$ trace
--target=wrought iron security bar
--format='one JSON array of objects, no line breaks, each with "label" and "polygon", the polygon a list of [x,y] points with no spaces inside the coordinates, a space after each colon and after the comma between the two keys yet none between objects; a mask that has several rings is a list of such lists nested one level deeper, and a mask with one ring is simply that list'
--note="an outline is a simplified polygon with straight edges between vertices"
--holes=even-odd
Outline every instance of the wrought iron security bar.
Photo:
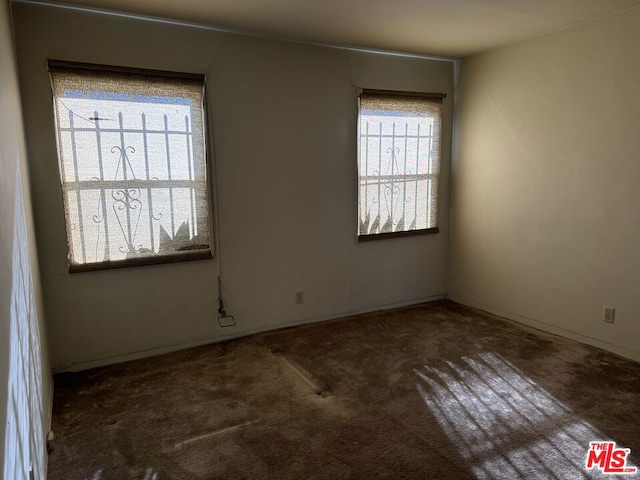
[{"label": "wrought iron security bar", "polygon": [[[80,248],[70,250],[80,253],[81,258],[72,258],[72,263],[89,263],[118,260],[160,254],[165,250],[177,251],[199,248],[191,242],[198,234],[197,190],[202,188],[203,179],[196,178],[193,150],[193,135],[188,114],[184,118],[184,129],[169,128],[168,116],[164,114],[164,129],[147,128],[147,114],[141,113],[139,119],[141,128],[124,128],[123,112],[118,112],[118,127],[105,127],[98,111],[94,111],[90,127],[77,126],[74,121],[77,116],[70,108],[68,114],[68,127],[59,127],[59,135],[70,135],[70,151],[62,153],[71,157],[71,173],[68,162],[61,161],[64,190],[69,210],[76,210],[75,215],[66,214],[68,225],[73,233],[73,240],[79,243]],[[96,158],[88,159],[85,154],[81,160],[78,145],[79,141],[87,143],[87,133],[94,135]],[[154,162],[162,162],[166,167],[166,179],[152,174]],[[82,173],[88,169],[85,162],[97,162],[98,176],[88,177]],[[187,166],[186,171],[176,172],[176,163]],[[108,171],[113,172],[116,163],[114,178],[108,178]],[[133,157],[138,168],[142,165],[142,172],[135,170]],[[117,142],[113,142],[113,134],[117,135]],[[94,211],[84,212],[88,207]],[[180,158],[176,158],[176,149]]]},{"label": "wrought iron security bar", "polygon": [[383,233],[402,232],[435,227],[435,206],[438,172],[438,167],[434,152],[434,121],[404,122],[364,121],[360,133],[359,197],[360,208],[359,235],[371,235]]}]

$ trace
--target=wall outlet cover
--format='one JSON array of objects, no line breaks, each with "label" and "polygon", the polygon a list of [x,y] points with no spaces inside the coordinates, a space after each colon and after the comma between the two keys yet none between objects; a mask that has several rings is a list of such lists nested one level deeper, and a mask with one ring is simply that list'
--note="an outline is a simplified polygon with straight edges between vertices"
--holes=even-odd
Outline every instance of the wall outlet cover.
[{"label": "wall outlet cover", "polygon": [[615,308],[613,307],[604,306],[603,309],[603,321],[607,323],[614,323],[614,318]]}]

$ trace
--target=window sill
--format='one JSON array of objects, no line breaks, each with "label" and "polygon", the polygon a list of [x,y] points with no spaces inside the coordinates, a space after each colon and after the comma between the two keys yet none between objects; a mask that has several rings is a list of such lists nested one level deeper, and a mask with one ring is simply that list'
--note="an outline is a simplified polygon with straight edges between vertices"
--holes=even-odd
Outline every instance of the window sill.
[{"label": "window sill", "polygon": [[124,268],[163,264],[168,264],[189,261],[210,259],[214,258],[210,249],[196,251],[180,254],[181,253],[164,256],[153,256],[115,261],[109,261],[96,263],[69,265],[69,273],[76,273]]},{"label": "window sill", "polygon": [[375,234],[359,235],[358,238],[358,242],[364,242],[394,238],[433,234],[439,233],[439,227],[435,227],[433,228],[423,229],[398,232],[392,232]]}]

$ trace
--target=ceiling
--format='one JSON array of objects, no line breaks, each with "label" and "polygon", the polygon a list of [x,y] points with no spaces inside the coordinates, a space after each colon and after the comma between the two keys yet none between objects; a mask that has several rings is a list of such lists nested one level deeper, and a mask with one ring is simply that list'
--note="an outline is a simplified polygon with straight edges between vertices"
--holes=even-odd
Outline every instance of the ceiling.
[{"label": "ceiling", "polygon": [[640,0],[135,0],[64,0],[64,4],[70,4],[211,25],[245,33],[284,39],[333,45],[459,58],[497,47],[506,45],[640,5]]}]

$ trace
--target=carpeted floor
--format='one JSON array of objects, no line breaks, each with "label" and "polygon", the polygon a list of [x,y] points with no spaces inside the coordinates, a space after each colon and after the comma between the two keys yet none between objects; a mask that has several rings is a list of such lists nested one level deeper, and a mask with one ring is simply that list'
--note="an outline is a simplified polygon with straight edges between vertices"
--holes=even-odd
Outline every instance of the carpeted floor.
[{"label": "carpeted floor", "polygon": [[627,465],[640,465],[640,364],[579,343],[538,332],[445,300],[411,307],[368,314],[262,334],[238,340],[93,370],[56,376],[53,427],[57,439],[49,460],[49,480],[297,479],[454,479],[477,478],[514,479],[547,479],[612,478],[584,467],[590,440],[612,440],[631,451]]}]

